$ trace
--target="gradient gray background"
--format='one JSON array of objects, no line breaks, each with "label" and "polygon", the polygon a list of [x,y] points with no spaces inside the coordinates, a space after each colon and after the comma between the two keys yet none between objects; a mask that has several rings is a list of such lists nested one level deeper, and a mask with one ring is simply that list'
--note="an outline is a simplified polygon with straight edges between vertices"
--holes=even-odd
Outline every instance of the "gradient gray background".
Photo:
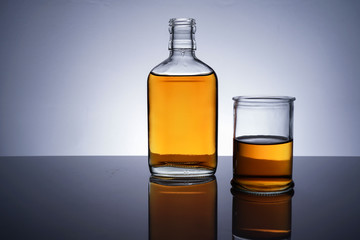
[{"label": "gradient gray background", "polygon": [[358,137],[360,133],[360,94],[360,1],[342,0],[208,0],[197,1],[133,0],[126,1],[104,0],[43,0],[25,1],[3,0],[0,4],[0,155],[147,155],[147,123],[146,82],[149,71],[168,56],[168,20],[173,17],[194,17],[197,21],[197,56],[216,70],[219,80],[219,155],[232,155],[232,96],[258,94],[289,95],[297,97],[295,104],[294,154],[298,156],[311,155],[329,155],[360,156]]}]

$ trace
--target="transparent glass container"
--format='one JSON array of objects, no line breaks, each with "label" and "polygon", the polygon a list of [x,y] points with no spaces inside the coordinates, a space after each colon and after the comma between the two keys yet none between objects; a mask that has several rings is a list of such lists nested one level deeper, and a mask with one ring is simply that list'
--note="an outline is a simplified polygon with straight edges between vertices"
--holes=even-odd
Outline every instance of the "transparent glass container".
[{"label": "transparent glass container", "polygon": [[181,177],[208,176],[215,173],[217,164],[217,109],[218,101],[217,78],[213,69],[195,57],[196,44],[194,36],[195,32],[195,20],[190,18],[170,19],[169,26],[170,36],[169,47],[170,53],[167,59],[152,69],[148,77],[148,153],[150,170],[153,175],[169,177]]},{"label": "transparent glass container", "polygon": [[248,192],[267,194],[279,193],[289,191],[293,188],[294,184],[292,178],[293,154],[293,120],[294,104],[295,98],[287,96],[240,96],[233,98],[234,102],[234,128],[233,151],[233,176],[232,183],[235,188]]}]

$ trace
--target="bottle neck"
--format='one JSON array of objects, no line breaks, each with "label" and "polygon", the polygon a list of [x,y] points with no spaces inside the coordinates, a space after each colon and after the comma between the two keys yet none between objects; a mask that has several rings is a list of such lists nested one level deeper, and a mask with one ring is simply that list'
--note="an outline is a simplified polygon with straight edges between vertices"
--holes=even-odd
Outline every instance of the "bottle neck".
[{"label": "bottle neck", "polygon": [[171,19],[169,23],[170,40],[169,43],[169,50],[183,50],[183,51],[187,49],[192,50],[196,50],[195,33],[196,29],[195,24],[195,20],[193,19]]},{"label": "bottle neck", "polygon": [[195,50],[188,48],[173,48],[175,49],[170,49],[169,54],[170,57],[175,58],[180,57],[185,58],[189,58],[187,57],[195,58]]}]

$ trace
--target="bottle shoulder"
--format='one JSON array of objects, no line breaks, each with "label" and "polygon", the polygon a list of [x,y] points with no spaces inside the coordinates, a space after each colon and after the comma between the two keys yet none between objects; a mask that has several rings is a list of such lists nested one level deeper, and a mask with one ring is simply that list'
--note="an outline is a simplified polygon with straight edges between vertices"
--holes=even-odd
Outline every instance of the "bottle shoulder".
[{"label": "bottle shoulder", "polygon": [[152,69],[151,72],[152,73],[156,75],[208,75],[212,73],[215,73],[213,69],[205,63],[195,57],[186,57],[188,56],[180,57],[173,57],[171,56],[165,60]]}]

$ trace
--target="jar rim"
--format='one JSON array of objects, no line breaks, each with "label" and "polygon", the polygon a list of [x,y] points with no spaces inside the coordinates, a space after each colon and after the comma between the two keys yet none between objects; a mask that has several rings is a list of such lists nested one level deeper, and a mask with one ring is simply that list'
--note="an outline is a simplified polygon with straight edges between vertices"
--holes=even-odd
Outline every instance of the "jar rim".
[{"label": "jar rim", "polygon": [[292,102],[296,100],[296,98],[291,96],[236,96],[231,99],[235,101],[235,103],[265,103],[263,104],[272,103],[288,103]]}]

